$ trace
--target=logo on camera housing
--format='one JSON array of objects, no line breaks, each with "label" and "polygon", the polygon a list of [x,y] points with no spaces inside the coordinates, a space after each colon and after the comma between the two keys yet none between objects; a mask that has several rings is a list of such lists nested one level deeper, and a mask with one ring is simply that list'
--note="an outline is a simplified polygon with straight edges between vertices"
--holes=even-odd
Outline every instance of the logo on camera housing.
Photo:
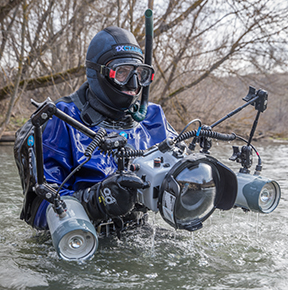
[{"label": "logo on camera housing", "polygon": [[112,196],[111,191],[109,188],[105,188],[102,190],[102,194],[106,204],[112,204],[116,202],[116,199]]}]

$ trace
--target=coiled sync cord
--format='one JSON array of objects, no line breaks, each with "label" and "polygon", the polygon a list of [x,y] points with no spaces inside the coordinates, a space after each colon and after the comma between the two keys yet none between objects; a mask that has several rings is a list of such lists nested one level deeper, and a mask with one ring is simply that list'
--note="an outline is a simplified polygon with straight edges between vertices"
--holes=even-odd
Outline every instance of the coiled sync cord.
[{"label": "coiled sync cord", "polygon": [[64,185],[71,177],[74,173],[80,170],[82,166],[90,160],[95,149],[99,146],[101,142],[103,137],[107,134],[106,130],[104,128],[100,128],[97,132],[93,140],[92,141],[87,147],[84,154],[87,157],[85,161],[84,161],[75,168],[64,180],[57,190],[57,194],[59,194],[60,191]]},{"label": "coiled sync cord", "polygon": [[216,139],[224,141],[230,141],[235,140],[237,136],[236,135],[235,133],[227,134],[225,134],[209,130],[205,130],[201,129],[200,131],[198,130],[194,130],[182,133],[177,136],[174,141],[176,143],[180,142],[193,137],[204,137]]}]

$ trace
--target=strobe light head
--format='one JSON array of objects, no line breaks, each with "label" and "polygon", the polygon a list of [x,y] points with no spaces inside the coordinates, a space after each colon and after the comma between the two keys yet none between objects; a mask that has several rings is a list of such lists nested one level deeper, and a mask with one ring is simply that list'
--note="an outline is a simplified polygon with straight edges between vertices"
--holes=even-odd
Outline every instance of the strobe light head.
[{"label": "strobe light head", "polygon": [[248,174],[244,173],[237,173],[238,189],[237,197],[234,205],[244,209],[249,210],[260,213],[264,213],[266,214],[270,213],[276,209],[279,203],[281,196],[281,190],[279,184],[275,181],[261,176]]},{"label": "strobe light head", "polygon": [[48,207],[46,213],[47,221],[55,249],[60,258],[67,261],[78,260],[86,260],[92,258],[98,246],[98,237],[94,227],[90,221],[82,205],[76,198],[69,196],[63,196],[62,198],[65,202],[67,206],[66,215],[62,218],[55,212],[51,203]]},{"label": "strobe light head", "polygon": [[214,158],[210,156],[202,154],[191,154],[175,164],[167,174],[164,179],[161,186],[158,203],[160,214],[165,221],[176,229],[185,229],[189,231],[194,231],[202,228],[202,224],[214,211],[217,208],[224,210],[228,210],[232,208],[235,202],[237,191],[237,181],[235,173]]}]

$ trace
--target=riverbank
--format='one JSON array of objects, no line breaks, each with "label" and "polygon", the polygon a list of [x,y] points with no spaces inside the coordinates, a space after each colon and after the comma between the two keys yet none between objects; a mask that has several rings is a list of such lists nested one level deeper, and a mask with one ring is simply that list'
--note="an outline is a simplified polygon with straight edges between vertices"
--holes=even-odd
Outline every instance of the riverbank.
[{"label": "riverbank", "polygon": [[[264,135],[253,138],[254,143],[255,142],[267,142],[284,143],[288,143],[288,139],[286,138],[280,138],[276,136],[271,136],[271,134],[270,134],[266,136]],[[5,131],[0,139],[0,145],[10,145],[14,143],[15,141],[15,135],[16,131]]]},{"label": "riverbank", "polygon": [[3,145],[3,144],[5,145],[7,143],[14,143],[15,139],[15,132],[13,131],[6,131],[8,132],[4,132],[0,139],[0,144]]}]

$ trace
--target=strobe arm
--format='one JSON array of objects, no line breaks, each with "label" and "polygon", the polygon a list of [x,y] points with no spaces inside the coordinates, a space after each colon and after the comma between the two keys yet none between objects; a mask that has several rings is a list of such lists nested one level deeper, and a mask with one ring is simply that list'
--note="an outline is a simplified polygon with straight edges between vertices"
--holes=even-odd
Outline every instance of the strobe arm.
[{"label": "strobe arm", "polygon": [[34,126],[35,150],[36,159],[37,177],[37,182],[35,186],[35,193],[50,203],[54,205],[54,209],[57,214],[63,218],[66,214],[65,212],[66,208],[66,204],[61,198],[58,192],[46,182],[44,174],[43,148],[42,139],[42,126],[54,115],[72,126],[82,132],[86,135],[92,139],[96,136],[96,133],[85,126],[76,120],[72,118],[57,108],[55,104],[54,104],[49,97],[47,100],[42,103],[38,103],[31,99],[32,104],[39,108],[36,111],[31,117],[31,121]]},{"label": "strobe arm", "polygon": [[[241,153],[238,147],[233,146],[233,154],[230,160],[239,162],[242,166],[239,173],[250,173],[249,169],[252,165],[252,146],[251,144],[253,136],[254,136],[260,115],[262,113],[267,109],[268,99],[268,95],[266,91],[260,90],[256,92],[255,88],[250,86],[249,91],[247,95],[243,100],[250,104],[254,106],[257,113],[250,132],[249,139],[246,145],[241,147]],[[261,164],[256,165],[256,174],[259,174],[262,168]]]},{"label": "strobe arm", "polygon": [[40,126],[41,126],[47,122],[54,115],[65,122],[86,135],[92,139],[95,137],[96,133],[84,125],[63,112],[57,108],[54,102],[52,102],[50,98],[47,98],[44,102],[39,104],[33,100],[31,100],[32,104],[38,107],[38,108],[35,113],[31,116],[32,124],[35,126],[39,125]]},{"label": "strobe arm", "polygon": [[255,88],[249,87],[249,91],[247,95],[243,100],[245,100],[247,103],[237,108],[229,113],[224,117],[212,124],[210,127],[213,128],[221,123],[227,119],[231,117],[239,112],[246,107],[251,104],[253,105],[255,102],[255,101],[260,97],[252,93],[253,89]]},{"label": "strobe arm", "polygon": [[64,217],[66,214],[65,212],[66,208],[66,204],[61,200],[60,196],[56,191],[56,190],[46,183],[45,176],[44,178],[43,157],[42,132],[41,125],[40,127],[39,123],[32,118],[32,123],[35,127],[34,131],[35,143],[36,166],[37,170],[37,182],[35,186],[35,191],[37,195],[43,198],[54,205],[54,209],[60,217]]}]

